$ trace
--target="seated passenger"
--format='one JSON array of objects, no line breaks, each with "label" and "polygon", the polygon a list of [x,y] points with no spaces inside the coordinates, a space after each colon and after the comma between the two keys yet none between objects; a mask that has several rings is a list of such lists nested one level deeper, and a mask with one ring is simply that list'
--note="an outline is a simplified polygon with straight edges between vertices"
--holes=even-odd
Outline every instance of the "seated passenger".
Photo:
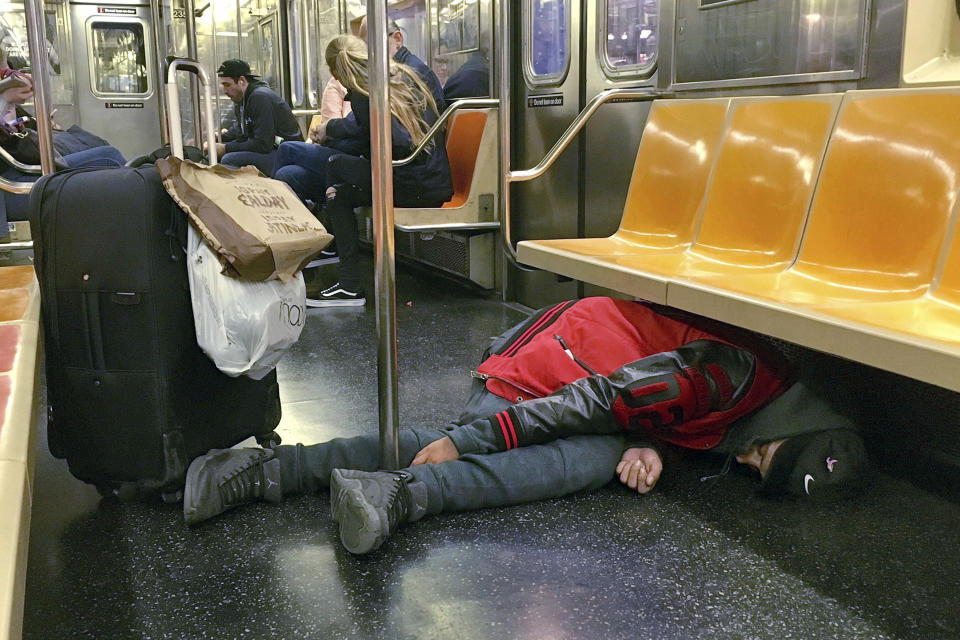
[{"label": "seated passenger", "polygon": [[756,336],[719,323],[650,304],[598,297],[563,303],[543,309],[494,340],[478,372],[464,411],[456,421],[443,427],[399,430],[400,471],[378,471],[379,435],[341,438],[318,444],[213,451],[192,461],[186,476],[184,511],[187,524],[195,524],[240,504],[260,499],[277,502],[285,495],[316,492],[330,486],[333,516],[346,549],[357,554],[375,550],[403,524],[434,514],[524,503],[602,487],[614,478],[643,495],[652,490],[661,476],[667,447],[716,451],[726,458],[717,480],[725,476],[733,459],[759,473],[760,494],[823,498],[853,493],[863,485],[868,465],[864,445],[852,422],[838,412],[801,377],[796,383],[782,355]]},{"label": "seated passenger", "polygon": [[489,66],[486,56],[481,50],[477,50],[471,56],[446,82],[443,89],[446,100],[449,103],[457,99],[489,96]]},{"label": "seated passenger", "polygon": [[[5,51],[0,47],[0,79],[15,77],[20,82],[0,93],[0,145],[18,162],[29,165],[40,165],[40,157],[35,120],[21,105],[33,98],[32,78],[27,74],[18,72],[10,68]],[[59,168],[102,167],[122,166],[126,161],[120,151],[109,145],[107,141],[75,125],[64,131],[54,128],[52,137],[56,156],[55,161]],[[28,195],[3,192],[0,202],[0,225],[5,225],[7,221],[17,221],[26,220],[28,216]],[[33,182],[40,178],[38,174],[24,172],[5,162],[0,162],[0,176],[12,182]]]},{"label": "seated passenger", "polygon": [[276,151],[277,137],[284,141],[303,141],[299,127],[290,107],[283,98],[275,93],[252,72],[248,63],[239,59],[228,59],[221,64],[217,72],[223,92],[234,102],[236,124],[222,136],[222,142],[216,144],[217,157],[222,164],[237,167],[253,165],[265,175],[273,175]]},{"label": "seated passenger", "polygon": [[[438,113],[443,113],[446,107],[443,86],[436,74],[426,63],[414,54],[405,45],[402,31],[396,20],[389,20],[387,25],[388,47],[388,54],[394,61],[406,65],[414,70],[427,87],[433,97],[436,104]],[[359,28],[358,35],[365,43],[367,38],[366,16],[361,21]]]},{"label": "seated passenger", "polygon": [[[326,162],[334,150],[351,155],[360,156],[365,155],[369,146],[369,132],[362,130],[350,108],[340,106],[349,103],[345,87],[335,78],[331,78],[324,90],[321,108],[322,121],[320,130],[310,132],[310,138],[317,146],[311,146],[301,143],[284,143],[279,150],[274,178],[288,183],[302,199],[322,203],[326,184]],[[438,114],[443,112],[445,105],[443,89],[437,76],[427,65],[404,46],[402,32],[396,21],[390,20],[388,24],[388,54],[392,59],[413,69],[428,88],[436,103]],[[360,23],[358,34],[361,39],[366,40],[366,17]],[[339,106],[343,115],[334,115]],[[323,113],[325,107],[331,117]]]},{"label": "seated passenger", "polygon": [[324,88],[321,103],[321,120],[319,126],[309,131],[310,143],[302,142],[283,142],[278,149],[276,166],[273,177],[288,184],[301,199],[312,201],[319,204],[323,202],[323,195],[326,185],[326,163],[329,157],[334,151],[325,141],[325,131],[329,122],[346,118],[351,112],[350,102],[346,98],[346,88],[332,76]]},{"label": "seated passenger", "polygon": [[[326,167],[324,216],[332,228],[340,258],[340,282],[322,290],[315,278],[307,282],[307,305],[312,306],[361,306],[366,303],[361,280],[359,252],[359,237],[353,208],[371,204],[372,194],[369,141],[370,129],[367,49],[363,41],[353,36],[337,36],[327,46],[325,58],[332,74],[346,87],[360,133],[356,140],[363,142],[359,155],[331,153]],[[392,116],[392,152],[394,159],[408,156],[438,118],[438,112],[432,94],[411,67],[390,61],[390,109]],[[444,145],[433,139],[413,162],[393,170],[394,202],[401,207],[437,207],[450,198],[453,192],[449,166]],[[327,126],[328,136],[336,130],[335,125],[350,118],[331,122]]]}]

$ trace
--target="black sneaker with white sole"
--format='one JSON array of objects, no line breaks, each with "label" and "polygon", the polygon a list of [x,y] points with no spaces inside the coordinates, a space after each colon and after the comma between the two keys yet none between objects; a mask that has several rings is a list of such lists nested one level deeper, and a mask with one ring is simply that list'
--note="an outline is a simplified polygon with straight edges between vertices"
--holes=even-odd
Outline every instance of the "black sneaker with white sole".
[{"label": "black sneaker with white sole", "polygon": [[324,249],[312,260],[303,268],[311,268],[340,262],[339,256],[335,247],[332,248]]},{"label": "black sneaker with white sole", "polygon": [[309,290],[306,300],[307,307],[332,307],[363,306],[367,302],[363,290],[355,291],[351,291],[344,288],[339,282],[332,286],[323,290],[316,295],[310,295]]}]

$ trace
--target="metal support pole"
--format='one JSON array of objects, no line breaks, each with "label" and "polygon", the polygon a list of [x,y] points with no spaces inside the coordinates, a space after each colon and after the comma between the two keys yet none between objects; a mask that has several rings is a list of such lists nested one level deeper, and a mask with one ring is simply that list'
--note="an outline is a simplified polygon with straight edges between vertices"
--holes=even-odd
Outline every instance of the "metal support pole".
[{"label": "metal support pole", "polygon": [[500,195],[499,199],[501,230],[500,237],[502,247],[512,262],[517,263],[517,254],[511,239],[510,198],[510,146],[511,110],[510,75],[509,68],[511,52],[510,33],[510,13],[512,3],[508,0],[498,0],[498,28],[495,33],[498,40],[498,53],[495,67],[498,83],[498,96],[500,103],[498,116],[499,128],[499,151]]},{"label": "metal support pole", "polygon": [[43,0],[27,0],[25,13],[28,33],[28,44],[31,64],[38,137],[42,172],[46,175],[55,172],[54,151],[52,139],[51,106],[49,102],[48,64],[46,29]]},{"label": "metal support pole", "polygon": [[[184,0],[186,23],[187,57],[199,62],[196,29],[195,0]],[[194,144],[201,147],[202,133],[198,84],[197,79],[191,77],[189,86],[192,105]],[[211,127],[218,126],[211,123]]]},{"label": "metal support pole", "polygon": [[160,103],[159,115],[161,131],[161,144],[168,144],[169,140],[169,130],[165,81],[163,70],[165,55],[163,22],[161,12],[161,0],[150,0],[150,10],[153,29],[154,50],[156,75],[156,85],[158,89],[159,105]]},{"label": "metal support pole", "polygon": [[372,163],[372,201],[374,232],[375,290],[378,343],[378,390],[380,445],[380,468],[391,470],[399,467],[398,433],[399,429],[398,401],[396,313],[391,118],[389,102],[386,0],[376,0],[368,3],[367,25],[368,29],[370,116]]}]

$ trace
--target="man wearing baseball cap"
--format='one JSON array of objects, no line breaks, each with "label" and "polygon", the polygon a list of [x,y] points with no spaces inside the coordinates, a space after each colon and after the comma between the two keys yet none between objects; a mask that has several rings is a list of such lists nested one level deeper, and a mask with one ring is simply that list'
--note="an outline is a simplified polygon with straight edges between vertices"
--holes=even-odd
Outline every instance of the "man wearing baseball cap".
[{"label": "man wearing baseball cap", "polygon": [[217,71],[223,93],[234,102],[235,124],[221,135],[222,142],[217,144],[217,155],[222,164],[236,166],[254,165],[266,176],[272,175],[277,145],[283,141],[302,141],[303,137],[290,107],[283,98],[272,91],[267,84],[254,74],[246,61],[239,59],[228,59],[221,64]]}]

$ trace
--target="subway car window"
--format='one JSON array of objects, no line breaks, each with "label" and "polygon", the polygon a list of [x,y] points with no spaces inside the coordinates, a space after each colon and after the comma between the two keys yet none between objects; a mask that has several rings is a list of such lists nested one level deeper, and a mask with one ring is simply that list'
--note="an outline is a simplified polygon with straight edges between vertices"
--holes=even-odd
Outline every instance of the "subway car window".
[{"label": "subway car window", "polygon": [[146,61],[146,48],[143,25],[138,22],[121,23],[115,22],[95,22],[90,25],[90,38],[92,59],[91,70],[91,83],[95,94],[106,94],[144,95],[149,92],[149,85]]},{"label": "subway car window", "polygon": [[530,38],[525,41],[526,57],[525,70],[532,85],[543,85],[560,83],[565,75],[569,65],[570,55],[570,40],[569,17],[570,13],[564,0],[532,0],[528,13],[528,31]]},{"label": "subway car window", "polygon": [[640,76],[647,75],[656,63],[659,39],[658,32],[659,0],[608,0],[605,4],[605,20],[598,21],[603,31],[600,39],[602,50],[600,58],[606,74],[610,76]]},{"label": "subway car window", "polygon": [[438,20],[439,52],[442,54],[471,51],[479,48],[480,17],[478,0],[439,0]]}]

